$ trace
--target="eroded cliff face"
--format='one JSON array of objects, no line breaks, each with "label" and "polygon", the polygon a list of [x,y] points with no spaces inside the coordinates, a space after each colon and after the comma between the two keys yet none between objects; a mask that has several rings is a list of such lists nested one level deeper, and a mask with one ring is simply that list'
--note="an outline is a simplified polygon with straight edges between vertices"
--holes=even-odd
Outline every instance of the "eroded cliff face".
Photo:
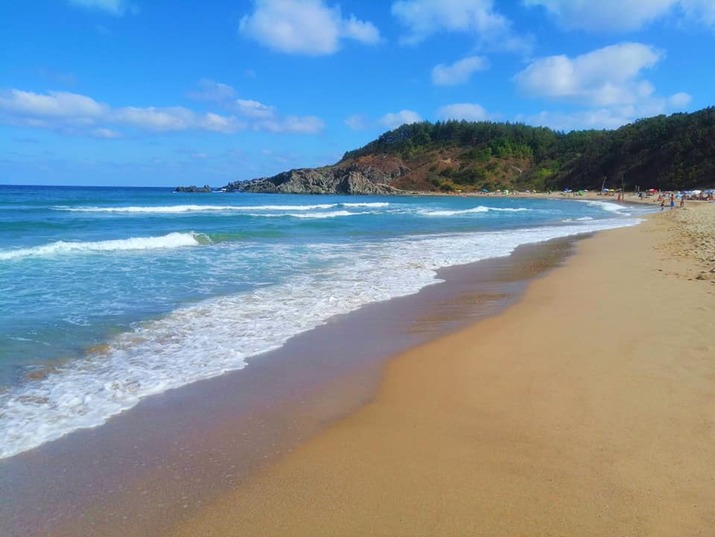
[{"label": "eroded cliff face", "polygon": [[323,194],[392,194],[403,192],[393,184],[409,171],[406,167],[390,162],[382,162],[379,166],[371,162],[352,161],[331,166],[290,170],[271,177],[231,183],[224,188],[228,191],[266,193]]}]

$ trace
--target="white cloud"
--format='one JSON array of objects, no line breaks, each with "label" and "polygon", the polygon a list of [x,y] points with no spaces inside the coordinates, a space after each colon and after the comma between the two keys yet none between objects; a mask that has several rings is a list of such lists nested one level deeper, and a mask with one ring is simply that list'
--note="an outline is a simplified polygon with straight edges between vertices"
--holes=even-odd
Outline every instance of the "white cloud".
[{"label": "white cloud", "polygon": [[104,114],[107,107],[86,96],[67,92],[49,92],[45,95],[14,89],[0,92],[0,110],[8,113],[31,117],[63,118],[76,118],[80,119],[95,118]]},{"label": "white cloud", "polygon": [[474,72],[487,69],[489,66],[488,60],[480,56],[471,56],[458,61],[451,65],[439,64],[432,69],[432,80],[435,85],[456,85],[468,82]]},{"label": "white cloud", "polygon": [[380,40],[380,35],[378,30],[372,23],[358,20],[352,14],[348,19],[341,22],[341,35],[346,38],[353,39],[365,44],[377,44]]},{"label": "white cloud", "polygon": [[310,134],[315,134],[321,132],[325,126],[324,122],[320,118],[313,116],[288,116],[283,118],[274,118],[257,121],[253,125],[253,130],[263,130],[276,133],[287,133]]},{"label": "white cloud", "polygon": [[692,100],[692,96],[684,92],[680,92],[668,97],[668,104],[669,108],[674,109],[680,110],[684,109],[689,105]]},{"label": "white cloud", "polygon": [[470,103],[457,103],[440,107],[437,112],[437,118],[444,120],[455,120],[478,121],[483,121],[489,118],[485,109],[478,104]]},{"label": "white cloud", "polygon": [[90,131],[90,136],[95,138],[106,139],[110,139],[121,138],[121,134],[119,132],[106,128],[97,128]]},{"label": "white cloud", "polygon": [[271,118],[277,115],[274,107],[266,105],[254,100],[235,99],[229,106],[232,110],[241,115],[252,118]]},{"label": "white cloud", "polygon": [[348,126],[352,130],[366,130],[369,126],[369,122],[367,118],[363,115],[359,114],[355,114],[346,118],[343,123]]},{"label": "white cloud", "polygon": [[655,90],[650,83],[639,78],[643,70],[653,67],[663,56],[662,52],[652,47],[636,43],[623,43],[606,47],[572,58],[562,55],[543,58],[535,60],[525,69],[516,75],[515,80],[522,93],[532,97],[544,97],[601,106],[607,106],[632,103],[651,96]]},{"label": "white cloud", "polygon": [[233,98],[237,92],[229,85],[217,82],[207,79],[201,79],[197,85],[197,89],[188,93],[187,96],[192,99],[206,101],[221,101]]},{"label": "white cloud", "polygon": [[339,49],[341,39],[351,39],[366,44],[376,44],[379,40],[379,31],[372,23],[358,20],[353,15],[343,20],[339,7],[328,7],[323,0],[255,0],[255,9],[253,13],[242,18],[239,24],[239,33],[275,51],[292,54],[321,55],[333,54]]},{"label": "white cloud", "polygon": [[402,110],[398,112],[385,114],[380,120],[380,124],[391,129],[396,128],[404,124],[416,123],[422,121],[422,118],[416,112],[408,110]]},{"label": "white cloud", "polygon": [[[126,127],[149,132],[207,131],[228,134],[247,129],[310,134],[320,132],[324,127],[323,121],[314,116],[279,116],[274,108],[255,101],[238,99],[227,99],[221,102],[230,113],[224,115],[213,112],[197,112],[185,107],[111,107],[86,96],[67,92],[50,92],[42,94],[13,89],[0,92],[0,123],[52,130],[71,134],[110,139],[120,137],[121,133],[112,127]],[[223,95],[231,93],[224,90]]]},{"label": "white cloud", "polygon": [[493,10],[493,0],[398,0],[392,3],[392,13],[409,31],[401,40],[405,44],[416,44],[435,34],[443,31],[468,33],[474,36],[478,44],[506,50],[522,50],[528,47],[528,41],[512,32],[510,20]]},{"label": "white cloud", "polygon": [[553,17],[560,26],[569,29],[577,29],[595,32],[622,32],[638,30],[659,19],[675,16],[683,16],[688,20],[709,26],[715,26],[715,2],[710,0],[549,0],[522,0],[525,6],[542,6]]},{"label": "white cloud", "polygon": [[684,93],[679,93],[666,98],[654,98],[628,105],[608,107],[601,107],[570,113],[544,111],[538,114],[517,116],[516,121],[538,126],[546,126],[556,130],[566,131],[588,129],[614,129],[642,118],[682,111],[690,103],[691,97]]},{"label": "white cloud", "polygon": [[117,16],[122,16],[125,12],[135,10],[126,0],[68,0],[70,4],[71,4],[85,8],[101,10]]},{"label": "white cloud", "polygon": [[[234,98],[237,93],[235,89],[229,85],[204,79],[199,82],[199,90],[189,94],[194,97],[212,101],[218,106],[238,117],[231,116],[232,128],[260,130],[276,133],[280,132],[313,134],[322,131],[325,125],[322,120],[314,116],[281,116],[275,107],[250,99]],[[222,126],[217,119],[212,122],[218,130],[229,127]]]},{"label": "white cloud", "polygon": [[715,3],[711,0],[681,0],[681,6],[687,17],[688,18],[710,27],[715,28]]}]

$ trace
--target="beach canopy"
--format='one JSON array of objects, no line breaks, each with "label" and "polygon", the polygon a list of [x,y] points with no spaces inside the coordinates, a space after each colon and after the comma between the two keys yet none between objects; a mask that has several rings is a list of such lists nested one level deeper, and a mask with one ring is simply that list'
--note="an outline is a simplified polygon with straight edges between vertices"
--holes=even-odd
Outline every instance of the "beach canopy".
[{"label": "beach canopy", "polygon": [[656,192],[656,189],[652,188],[647,190],[649,191],[647,192]]}]

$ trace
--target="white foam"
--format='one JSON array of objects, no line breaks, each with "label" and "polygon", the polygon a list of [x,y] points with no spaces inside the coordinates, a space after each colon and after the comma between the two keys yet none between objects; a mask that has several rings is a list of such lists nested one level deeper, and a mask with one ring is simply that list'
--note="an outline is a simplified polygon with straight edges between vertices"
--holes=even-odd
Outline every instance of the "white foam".
[{"label": "white foam", "polygon": [[594,219],[591,217],[579,217],[581,218],[570,219],[572,218],[562,220],[562,222],[568,223],[573,222],[593,221],[592,220]]},{"label": "white foam", "polygon": [[627,207],[618,204],[613,202],[602,201],[594,200],[574,200],[588,205],[594,207],[596,207],[608,212],[626,215],[629,215],[626,212]]},{"label": "white foam", "polygon": [[55,207],[55,210],[62,211],[89,213],[127,213],[150,214],[175,214],[197,212],[258,211],[274,211],[278,210],[303,211],[334,208],[339,204],[318,204],[316,205],[263,205],[255,206],[245,205],[241,206],[231,205],[182,205],[160,206],[136,206],[114,207],[75,207],[61,206]]},{"label": "white foam", "polygon": [[325,323],[332,316],[353,311],[365,304],[415,293],[425,286],[438,282],[435,271],[442,267],[470,263],[483,259],[510,255],[517,246],[566,236],[637,224],[638,220],[612,219],[545,228],[480,233],[429,235],[376,243],[311,245],[311,253],[323,268],[312,273],[304,273],[283,284],[259,286],[248,293],[208,300],[175,311],[163,319],[144,323],[112,340],[101,354],[67,363],[42,379],[0,394],[0,458],[8,457],[62,436],[74,430],[98,426],[114,415],[134,406],[143,398],[202,379],[218,376],[225,372],[245,368],[248,358],[280,347],[291,337]]},{"label": "white foam", "polygon": [[478,213],[495,212],[521,212],[528,211],[531,209],[523,208],[503,208],[482,206],[478,206],[473,208],[460,210],[429,210],[421,211],[421,214],[425,216],[435,217],[450,216],[454,216]]},{"label": "white foam", "polygon": [[199,244],[210,241],[205,235],[194,233],[182,233],[174,232],[166,235],[154,237],[136,237],[123,239],[89,242],[76,241],[76,242],[58,241],[44,245],[20,249],[0,251],[0,261],[15,260],[31,257],[45,257],[75,254],[105,252],[128,250],[166,249],[200,245]]},{"label": "white foam", "polygon": [[355,208],[384,208],[389,206],[391,204],[388,202],[366,202],[364,203],[345,203],[339,204],[344,207]]},{"label": "white foam", "polygon": [[308,213],[300,214],[302,213],[289,214],[287,215],[297,218],[312,219],[331,218],[349,216],[357,216],[366,213],[354,213],[347,211],[330,211],[332,212],[314,213]]}]

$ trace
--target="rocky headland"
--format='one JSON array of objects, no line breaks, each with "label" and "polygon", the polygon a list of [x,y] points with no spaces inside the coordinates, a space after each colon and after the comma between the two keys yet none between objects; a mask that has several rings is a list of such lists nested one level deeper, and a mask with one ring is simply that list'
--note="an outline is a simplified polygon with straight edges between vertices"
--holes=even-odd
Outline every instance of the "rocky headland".
[{"label": "rocky headland", "polygon": [[395,159],[384,158],[378,165],[370,159],[343,161],[335,165],[316,168],[296,169],[280,173],[274,176],[230,183],[224,187],[225,191],[233,192],[312,194],[368,194],[375,195],[405,193],[402,189],[393,185],[410,170],[396,163]]},{"label": "rocky headland", "polygon": [[545,191],[618,189],[631,191],[652,189],[668,191],[715,187],[715,107],[688,114],[678,114],[643,119],[615,130],[558,132],[547,128],[507,123],[452,121],[432,123],[424,122],[405,125],[388,132],[361,148],[346,153],[337,164],[323,167],[294,169],[273,176],[229,183],[221,191],[314,194],[362,194],[480,192],[503,190],[530,190]]}]

